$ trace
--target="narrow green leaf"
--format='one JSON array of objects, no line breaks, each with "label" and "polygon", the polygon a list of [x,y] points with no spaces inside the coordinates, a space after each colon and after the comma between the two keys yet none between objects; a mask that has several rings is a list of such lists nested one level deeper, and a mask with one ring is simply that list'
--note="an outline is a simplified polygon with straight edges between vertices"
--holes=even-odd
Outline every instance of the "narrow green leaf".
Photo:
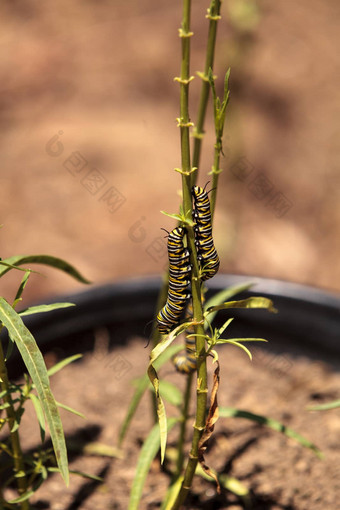
[{"label": "narrow green leaf", "polygon": [[218,344],[225,344],[227,343],[238,347],[242,349],[249,357],[251,361],[252,359],[252,355],[248,348],[242,345],[243,344],[239,342],[232,339],[220,339],[218,342]]},{"label": "narrow green leaf", "polygon": [[222,486],[234,494],[244,499],[245,497],[250,503],[249,499],[250,497],[250,493],[246,486],[240,482],[237,478],[231,477],[225,474],[221,474],[218,478],[221,485]]},{"label": "narrow green leaf", "polygon": [[[0,442],[0,450],[7,453],[9,457],[13,457],[13,453],[9,447],[6,443]],[[1,427],[8,421],[9,420],[5,418],[3,423],[1,423]],[[7,463],[7,466],[12,465],[11,463]],[[0,431],[1,429],[0,427]]]},{"label": "narrow green leaf", "polygon": [[224,93],[223,102],[228,102],[230,92],[229,87],[229,81],[231,72],[231,68],[229,67],[225,75],[224,86]]},{"label": "narrow green leaf", "polygon": [[118,443],[119,447],[121,446],[127,432],[128,428],[135,413],[142,397],[149,384],[149,379],[145,376],[141,381],[141,383],[137,387],[133,396],[130,402],[128,410],[119,432]]},{"label": "narrow green leaf", "polygon": [[[236,284],[225,289],[217,293],[205,303],[204,308],[205,311],[213,307],[221,304],[237,294],[245,291],[252,287],[256,283],[252,282],[245,282],[241,284]],[[216,315],[217,311],[215,312],[210,312],[210,316],[209,319],[211,323]]]},{"label": "narrow green leaf", "polygon": [[224,83],[224,92],[222,104],[220,110],[220,122],[219,127],[220,135],[222,138],[224,128],[226,111],[227,106],[229,102],[230,92],[229,88],[230,68],[229,68],[226,73]]},{"label": "narrow green leaf", "polygon": [[12,267],[6,267],[5,263],[14,266],[18,266],[29,263],[35,263],[50,266],[60,270],[68,274],[74,278],[78,281],[82,283],[88,284],[91,282],[85,278],[70,264],[62,259],[55,257],[47,255],[18,255],[6,259],[0,263],[0,277],[9,271]]},{"label": "narrow green leaf", "polygon": [[228,343],[231,339],[231,341],[240,343],[243,342],[257,342],[255,341],[262,342],[268,342],[268,340],[261,338],[244,338],[240,337],[242,338],[223,339],[218,340],[217,344],[218,343]]},{"label": "narrow green leaf", "polygon": [[[34,271],[30,269],[20,267],[6,262],[2,260],[0,260],[0,276],[1,277],[10,270],[12,269],[24,272],[28,272],[38,273],[37,271]],[[1,268],[1,266],[8,269],[4,270]]]},{"label": "narrow green leaf", "polygon": [[[140,502],[146,477],[149,471],[152,462],[160,448],[160,436],[159,425],[157,424],[152,429],[144,443],[141,450],[136,468],[136,472],[132,486],[128,510],[138,510],[140,507]],[[168,430],[171,430],[178,420],[175,418],[169,418],[167,425]]]},{"label": "narrow green leaf", "polygon": [[5,358],[6,363],[10,358],[13,351],[14,346],[14,342],[13,341],[9,336],[8,343]]},{"label": "narrow green leaf", "polygon": [[26,271],[24,275],[20,285],[16,294],[15,299],[13,305],[13,309],[17,303],[21,298],[21,296],[26,285],[28,281],[31,271]]},{"label": "narrow green leaf", "polygon": [[156,371],[151,363],[148,368],[148,375],[151,382],[154,388],[156,398],[157,406],[157,413],[159,425],[160,438],[161,456],[161,464],[163,464],[164,459],[167,440],[167,421],[165,407],[159,391],[159,380]]},{"label": "narrow green leaf", "polygon": [[177,478],[171,485],[168,489],[167,493],[163,502],[160,510],[171,510],[177,498],[178,494],[180,491],[184,477],[183,475],[182,475],[177,477]]},{"label": "narrow green leaf", "polygon": [[[203,469],[201,464],[199,462],[196,467],[195,474],[203,478],[208,481],[214,481],[214,479],[213,477],[208,475]],[[216,474],[215,470],[214,473]]]},{"label": "narrow green leaf", "polygon": [[35,490],[31,490],[24,493],[24,494],[19,497],[16,498],[8,501],[9,504],[17,504],[26,501],[34,494]]},{"label": "narrow green leaf", "polygon": [[93,442],[85,445],[82,450],[83,455],[99,456],[104,457],[118,458],[123,459],[124,457],[123,451],[116,447],[110,446],[109,445],[97,442]]},{"label": "narrow green leaf", "polygon": [[101,477],[83,472],[78,470],[70,470],[70,473],[76,475],[80,476],[84,478],[103,483],[104,481],[105,480]]},{"label": "narrow green leaf", "polygon": [[63,409],[84,419],[86,419],[85,415],[78,411],[68,406],[57,401],[56,402],[56,403],[58,407]]},{"label": "narrow green leaf", "polygon": [[307,410],[316,411],[330,410],[333,409],[340,407],[340,399],[330,402],[326,403],[307,407]]},{"label": "narrow green leaf", "polygon": [[274,308],[272,300],[267,298],[258,296],[254,296],[243,300],[235,301],[231,301],[225,302],[220,305],[213,306],[208,308],[207,309],[206,313],[211,314],[209,313],[224,309],[235,308],[263,308],[273,313],[277,313],[277,310]]},{"label": "narrow green leaf", "polygon": [[[39,477],[35,482],[33,487],[23,494],[17,498],[14,499],[8,502],[9,503],[14,504],[18,504],[25,501],[29,500],[32,495],[38,490],[47,477],[47,470],[45,466],[41,466],[40,471],[38,475]],[[23,476],[26,474],[24,473],[21,475]]]},{"label": "narrow green leaf", "polygon": [[10,393],[16,393],[14,392],[20,391],[20,387],[18,387],[15,385],[11,385],[9,389],[4,390],[0,392],[0,399],[2,399],[2,398]]},{"label": "narrow green leaf", "polygon": [[29,397],[33,404],[37,417],[40,429],[40,434],[42,443],[44,442],[45,438],[45,419],[42,407],[40,401],[36,396],[35,394],[31,393],[30,392]]},{"label": "narrow green leaf", "polygon": [[15,432],[19,427],[23,413],[24,413],[24,408],[22,407],[18,407],[20,408],[16,411],[15,418],[14,422],[11,429],[11,433]]},{"label": "narrow green leaf", "polygon": [[178,335],[186,329],[190,323],[184,323],[177,327],[167,335],[155,346],[150,355],[150,360],[147,372],[149,378],[154,388],[157,404],[157,412],[159,423],[160,436],[161,454],[161,464],[164,460],[167,437],[167,422],[165,408],[159,390],[159,380],[155,368],[153,364],[160,355],[168,348]]},{"label": "narrow green leaf", "polygon": [[229,318],[222,326],[218,331],[216,337],[218,340],[221,336],[225,330],[233,320],[233,318]]},{"label": "narrow green leaf", "polygon": [[191,322],[187,322],[182,324],[177,327],[167,335],[163,337],[161,341],[155,346],[150,355],[150,364],[153,364],[157,359],[171,344],[175,339],[178,336],[183,332],[189,327],[191,326]]},{"label": "narrow green leaf", "polygon": [[173,384],[166,380],[161,380],[160,383],[160,391],[164,400],[177,407],[181,406],[183,401],[183,397],[181,391]]},{"label": "narrow green leaf", "polygon": [[23,311],[18,312],[21,317],[38,313],[43,313],[48,312],[59,309],[71,307],[76,305],[73,303],[69,303],[65,302],[63,303],[55,303],[46,305],[46,304],[39,305],[30,307]]},{"label": "narrow green leaf", "polygon": [[311,442],[292,429],[279,422],[275,420],[262,415],[258,415],[247,411],[229,407],[219,407],[219,414],[220,418],[233,417],[240,418],[244,418],[266,426],[287,436],[295,440],[303,446],[309,448],[320,458],[324,457],[323,456],[322,452]]},{"label": "narrow green leaf", "polygon": [[0,319],[8,330],[8,333],[15,342],[35,386],[46,417],[49,428],[58,466],[66,485],[68,485],[69,479],[68,464],[64,433],[57,406],[49,384],[49,380],[44,360],[33,336],[23,323],[21,318],[12,308],[4,298],[0,298]]},{"label": "narrow green leaf", "polygon": [[[102,478],[98,476],[89,474],[76,470],[69,470],[70,474],[74,474],[85,478],[94,480],[95,481],[102,482],[104,481],[103,478]],[[60,474],[60,469],[58,468],[53,467],[49,467],[47,468],[49,472],[59,472]]]},{"label": "narrow green leaf", "polygon": [[194,226],[194,221],[190,218],[182,213],[180,214],[172,214],[161,210],[160,212],[166,216],[176,220],[176,221],[182,223],[180,224],[185,224],[189,226]]},{"label": "narrow green leaf", "polygon": [[50,377],[74,361],[81,358],[82,356],[82,354],[76,354],[69,357],[68,357],[57,363],[53,366],[47,371],[49,377]]},{"label": "narrow green leaf", "polygon": [[[237,479],[224,474],[217,474],[218,482],[219,480],[220,485],[234,494],[238,496],[243,498],[249,496],[249,490]],[[195,473],[203,478],[208,481],[214,482],[214,479],[205,472],[200,464],[198,462]]]},{"label": "narrow green leaf", "polygon": [[182,216],[180,214],[176,213],[168,213],[165,211],[161,210],[160,212],[166,216],[176,220],[180,222],[182,221]]},{"label": "narrow green leaf", "polygon": [[[150,381],[147,375],[146,375],[139,379],[135,392],[131,400],[126,416],[120,429],[118,441],[118,445],[121,446],[127,432],[129,426],[144,393],[149,387]],[[155,369],[158,370],[166,362],[170,359],[182,349],[182,346],[172,345],[154,362]]]}]

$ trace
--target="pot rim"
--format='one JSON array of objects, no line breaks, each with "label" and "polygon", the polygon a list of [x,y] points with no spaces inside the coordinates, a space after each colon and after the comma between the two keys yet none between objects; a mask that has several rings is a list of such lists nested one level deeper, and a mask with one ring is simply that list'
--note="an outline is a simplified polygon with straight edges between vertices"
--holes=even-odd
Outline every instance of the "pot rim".
[{"label": "pot rim", "polygon": [[[209,294],[222,290],[232,285],[253,281],[257,284],[251,289],[239,294],[236,299],[242,299],[255,295],[261,295],[272,300],[279,313],[274,315],[264,310],[250,310],[234,309],[230,312],[235,319],[230,330],[230,334],[241,337],[263,337],[269,339],[271,348],[278,346],[277,353],[283,352],[286,348],[294,351],[298,354],[312,356],[318,359],[323,359],[338,367],[340,330],[340,296],[311,286],[278,280],[243,275],[221,274],[214,277],[207,286]],[[69,342],[73,335],[82,337],[103,327],[114,329],[120,337],[123,328],[130,331],[132,335],[145,336],[146,331],[145,327],[154,316],[157,297],[163,278],[156,276],[130,278],[93,286],[77,292],[55,296],[42,300],[44,304],[66,301],[74,303],[75,307],[64,308],[46,313],[35,314],[24,317],[25,324],[35,337],[42,351],[46,352],[53,347],[58,347],[67,337]]]},{"label": "pot rim", "polygon": [[[340,293],[304,284],[278,279],[255,276],[222,273],[217,275],[206,283],[208,291],[217,291],[229,286],[251,282],[255,284],[249,292],[253,294],[263,293],[267,295],[275,296],[325,305],[340,311]],[[146,275],[113,280],[106,283],[92,284],[88,287],[82,290],[69,293],[63,293],[33,301],[27,305],[22,309],[42,303],[49,304],[62,301],[73,300],[75,304],[83,302],[83,298],[93,295],[94,299],[100,293],[107,294],[108,292],[117,294],[122,293],[130,293],[137,290],[149,292],[151,288],[153,290],[160,288],[163,279],[158,275]]]}]

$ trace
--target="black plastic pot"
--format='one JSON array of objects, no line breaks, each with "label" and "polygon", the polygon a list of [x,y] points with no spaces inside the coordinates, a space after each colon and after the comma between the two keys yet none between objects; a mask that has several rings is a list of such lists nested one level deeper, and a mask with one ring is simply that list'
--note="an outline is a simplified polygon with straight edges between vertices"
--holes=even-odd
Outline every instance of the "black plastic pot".
[{"label": "black plastic pot", "polygon": [[[238,295],[237,300],[258,294],[272,299],[279,313],[271,314],[264,310],[249,309],[224,311],[219,314],[219,321],[224,321],[229,317],[236,317],[228,329],[231,337],[265,337],[271,342],[264,347],[273,352],[289,352],[327,361],[340,369],[340,297],[311,287],[276,280],[230,275],[217,275],[209,284],[209,296],[231,285],[252,281],[257,284],[251,290]],[[54,351],[59,357],[92,349],[96,331],[101,328],[106,328],[109,333],[111,346],[124,343],[133,335],[148,337],[151,331],[151,322],[155,309],[157,297],[161,284],[161,278],[152,277],[124,281],[91,288],[75,294],[61,296],[48,302],[70,301],[77,306],[52,312],[25,317],[26,324],[35,337],[42,352]],[[20,359],[14,353],[11,358],[10,371],[12,376],[18,375],[22,369]]]}]

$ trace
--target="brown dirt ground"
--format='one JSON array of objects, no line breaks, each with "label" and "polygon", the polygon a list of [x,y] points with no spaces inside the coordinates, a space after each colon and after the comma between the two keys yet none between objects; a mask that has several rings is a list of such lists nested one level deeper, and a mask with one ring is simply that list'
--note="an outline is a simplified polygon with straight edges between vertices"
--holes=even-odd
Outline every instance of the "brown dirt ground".
[{"label": "brown dirt ground", "polygon": [[[221,383],[219,394],[219,405],[236,407],[272,417],[291,427],[316,444],[325,455],[322,461],[310,451],[279,433],[263,428],[243,419],[219,419],[206,456],[207,463],[220,472],[238,478],[251,492],[255,510],[321,510],[338,508],[340,489],[339,409],[326,412],[307,412],[306,406],[339,398],[340,375],[325,363],[291,355],[282,348],[284,354],[278,355],[267,349],[253,348],[254,359],[252,364],[243,352],[233,346],[220,349]],[[52,385],[56,398],[86,415],[86,421],[62,411],[62,416],[70,447],[71,468],[103,476],[106,482],[101,486],[72,475],[70,488],[66,490],[59,476],[54,474],[40,490],[34,500],[37,509],[64,510],[90,510],[126,509],[141,442],[147,435],[152,425],[148,398],[144,398],[127,436],[124,446],[124,459],[113,459],[97,456],[83,456],[79,454],[79,444],[98,441],[111,447],[117,444],[118,431],[127,410],[129,400],[133,392],[132,379],[145,373],[148,351],[144,349],[145,339],[135,338],[127,345],[105,353],[102,347],[86,354],[81,362],[77,362],[52,377]],[[225,509],[239,510],[244,507],[235,496],[225,490],[218,498],[214,484],[196,479],[187,509]],[[159,508],[169,480],[168,476],[161,472],[158,458],[153,464],[147,479],[140,510]],[[39,432],[33,416],[33,411],[28,405],[23,424],[29,432],[24,438],[24,446],[29,449],[39,443]],[[184,378],[176,374],[171,364],[164,366],[160,374],[162,378],[183,386]],[[129,366],[117,377],[117,358],[129,361]],[[175,410],[167,405],[167,415],[176,415]],[[170,433],[169,443],[173,444],[174,434]],[[78,454],[74,449],[78,445]]]},{"label": "brown dirt ground", "polygon": [[[177,33],[181,15],[180,3],[150,0],[123,2],[68,0],[50,3],[31,0],[26,2],[4,1],[0,4],[1,44],[0,73],[0,145],[1,155],[0,198],[2,214],[1,253],[2,258],[21,253],[50,253],[69,260],[94,282],[102,282],[123,277],[159,273],[167,260],[160,227],[171,228],[173,221],[159,214],[160,209],[176,213],[178,206],[179,175],[172,168],[180,166],[178,129],[174,120],[178,113],[178,88],[173,79],[179,72],[179,44]],[[216,60],[219,91],[226,66],[232,66],[231,100],[224,144],[225,155],[216,218],[215,235],[222,262],[221,271],[276,277],[340,291],[339,264],[339,148],[338,25],[339,4],[337,0],[287,0],[259,0],[253,16],[240,19],[235,8],[241,0],[224,1]],[[208,1],[198,0],[193,5],[192,72],[202,68],[207,23],[204,16]],[[49,279],[34,276],[26,297],[32,299],[79,288],[79,284],[52,271],[44,270]],[[200,184],[206,183],[212,155],[212,135],[210,110]],[[73,152],[79,152],[88,165],[77,174],[72,174],[65,163]],[[114,186],[126,200],[117,211],[110,213],[106,195]],[[61,130],[59,138],[63,145],[60,155],[51,156],[45,145]],[[277,217],[273,200],[277,193],[282,193],[288,209],[282,217]],[[1,281],[4,296],[13,295],[13,275]],[[193,121],[200,82],[196,78],[191,87]],[[95,169],[103,187],[94,189],[87,175]],[[246,171],[240,181],[242,165]],[[263,187],[255,187],[260,178]]]}]

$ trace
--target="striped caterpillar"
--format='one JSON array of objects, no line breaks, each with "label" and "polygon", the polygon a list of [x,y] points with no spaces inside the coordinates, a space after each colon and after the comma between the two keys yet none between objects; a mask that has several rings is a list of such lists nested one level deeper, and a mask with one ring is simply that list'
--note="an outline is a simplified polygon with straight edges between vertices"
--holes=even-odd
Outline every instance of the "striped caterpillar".
[{"label": "striped caterpillar", "polygon": [[187,300],[190,296],[187,289],[190,283],[191,270],[192,268],[189,262],[189,251],[184,247],[183,238],[186,230],[182,227],[177,227],[169,233],[168,240],[169,276],[169,286],[167,300],[166,304],[159,312],[157,316],[158,328],[161,334],[166,334],[172,330],[178,323],[185,308]]},{"label": "striped caterpillar", "polygon": [[[169,273],[169,286],[167,302],[157,315],[158,326],[160,333],[166,334],[178,324],[185,307],[187,300],[190,296],[187,290],[190,280],[192,266],[189,262],[189,251],[184,248],[183,239],[185,232],[184,227],[177,227],[169,234],[168,241]],[[220,262],[213,242],[210,203],[208,194],[203,187],[192,186],[192,195],[194,204],[193,217],[195,224],[194,230],[195,236],[195,242],[197,249],[202,281],[212,278],[218,271]],[[177,370],[182,373],[188,374],[197,369],[197,361],[195,351],[196,339],[187,336],[185,343],[186,353],[174,357],[173,361]],[[192,317],[193,312],[191,300],[187,312],[187,317]],[[193,327],[188,330],[189,335],[194,333]]]},{"label": "striped caterpillar", "polygon": [[193,218],[196,224],[194,228],[195,232],[195,242],[197,247],[199,263],[202,271],[201,279],[204,281],[214,276],[218,272],[220,261],[214,245],[212,234],[212,228],[210,204],[208,194],[205,189],[198,186],[192,186],[192,193],[194,204]]},{"label": "striped caterpillar", "polygon": [[[197,366],[196,353],[196,342],[195,337],[190,337],[186,336],[185,345],[186,350],[185,354],[178,354],[173,358],[173,362],[177,371],[181,373],[188,374],[196,370]],[[192,317],[193,313],[192,300],[190,300],[187,308],[186,317],[187,319]],[[194,332],[194,327],[189,327],[186,333],[193,334]]]}]

